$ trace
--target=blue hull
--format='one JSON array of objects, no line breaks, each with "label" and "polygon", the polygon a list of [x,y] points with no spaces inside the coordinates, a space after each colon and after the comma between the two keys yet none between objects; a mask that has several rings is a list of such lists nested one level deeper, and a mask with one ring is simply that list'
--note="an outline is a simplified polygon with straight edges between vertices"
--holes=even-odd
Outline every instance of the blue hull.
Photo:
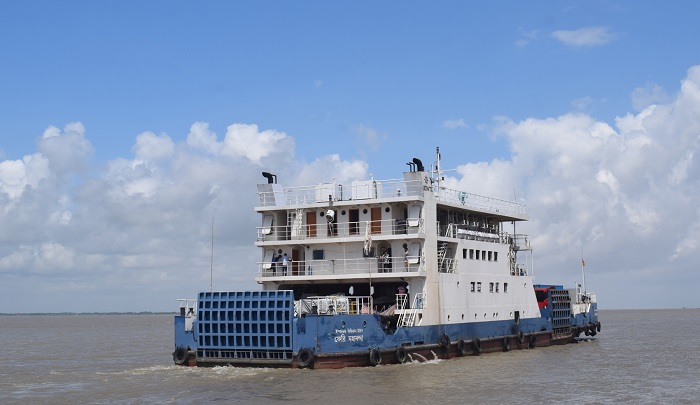
[{"label": "blue hull", "polygon": [[555,328],[548,310],[543,308],[541,317],[520,320],[479,322],[429,326],[395,327],[395,317],[384,317],[377,314],[362,314],[326,315],[306,314],[302,317],[295,317],[292,291],[200,293],[197,316],[189,332],[186,327],[186,315],[175,316],[175,352],[173,356],[177,364],[196,366],[234,365],[241,366],[294,367],[310,367],[314,368],[360,366],[402,362],[415,359],[447,358],[460,355],[525,348],[572,342],[582,332],[595,334],[600,327],[597,318],[596,304],[591,304],[587,313],[568,317],[570,324]]}]

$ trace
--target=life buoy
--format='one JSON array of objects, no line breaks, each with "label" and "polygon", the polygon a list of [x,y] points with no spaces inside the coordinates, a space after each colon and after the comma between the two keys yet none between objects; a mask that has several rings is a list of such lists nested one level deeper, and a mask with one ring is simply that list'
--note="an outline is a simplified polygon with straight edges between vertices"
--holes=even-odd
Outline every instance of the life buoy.
[{"label": "life buoy", "polygon": [[443,334],[440,339],[439,343],[441,347],[445,348],[449,348],[450,344],[450,339],[448,335],[447,334]]},{"label": "life buoy", "polygon": [[371,365],[376,366],[380,364],[381,364],[382,359],[381,352],[377,349],[375,348],[370,350],[369,355],[369,360]]},{"label": "life buoy", "polygon": [[465,356],[467,353],[465,342],[461,339],[457,342],[457,351],[460,356]]},{"label": "life buoy", "polygon": [[534,348],[536,345],[536,337],[534,334],[530,334],[529,337],[529,348]]},{"label": "life buoy", "polygon": [[172,354],[175,364],[181,365],[184,364],[188,357],[188,350],[183,347],[178,347]]},{"label": "life buoy", "polygon": [[519,343],[521,344],[524,343],[524,335],[521,329],[519,332],[518,330],[518,335],[517,335]]},{"label": "life buoy", "polygon": [[503,347],[504,351],[509,351],[510,349],[511,344],[510,341],[510,337],[505,337],[503,341]]},{"label": "life buoy", "polygon": [[401,364],[405,363],[408,359],[407,353],[404,347],[402,346],[401,346],[397,348],[395,353],[397,361]]},{"label": "life buoy", "polygon": [[314,360],[314,356],[313,352],[309,349],[305,348],[301,348],[303,349],[300,349],[297,355],[298,366],[301,368],[305,368],[310,366],[313,364]]},{"label": "life buoy", "polygon": [[479,339],[475,339],[472,341],[473,349],[475,354],[480,354],[482,350],[481,347],[480,341]]}]

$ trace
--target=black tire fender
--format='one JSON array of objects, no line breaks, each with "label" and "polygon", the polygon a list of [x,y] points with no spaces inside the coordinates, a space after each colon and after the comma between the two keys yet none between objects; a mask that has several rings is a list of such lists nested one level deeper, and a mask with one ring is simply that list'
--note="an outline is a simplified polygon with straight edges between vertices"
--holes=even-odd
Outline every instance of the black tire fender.
[{"label": "black tire fender", "polygon": [[370,350],[369,355],[369,360],[371,365],[374,366],[380,365],[382,361],[382,357],[381,352],[376,348],[374,348]]},{"label": "black tire fender", "polygon": [[184,364],[187,359],[189,355],[188,350],[183,347],[179,347],[175,349],[175,350],[172,354],[175,364],[181,365]]},{"label": "black tire fender", "polygon": [[482,351],[480,340],[477,338],[472,341],[473,349],[475,354],[480,354]]},{"label": "black tire fender", "polygon": [[439,342],[440,346],[444,348],[449,348],[451,342],[449,337],[447,334],[443,334],[440,339]]},{"label": "black tire fender", "polygon": [[467,353],[465,342],[461,339],[457,342],[457,351],[460,356],[465,356]]},{"label": "black tire fender", "polygon": [[398,363],[401,364],[406,363],[408,359],[407,353],[406,349],[402,346],[401,346],[396,349],[395,354]]},{"label": "black tire fender", "polygon": [[298,366],[301,368],[306,368],[311,366],[314,362],[314,354],[309,348],[303,348],[298,351],[297,358]]}]

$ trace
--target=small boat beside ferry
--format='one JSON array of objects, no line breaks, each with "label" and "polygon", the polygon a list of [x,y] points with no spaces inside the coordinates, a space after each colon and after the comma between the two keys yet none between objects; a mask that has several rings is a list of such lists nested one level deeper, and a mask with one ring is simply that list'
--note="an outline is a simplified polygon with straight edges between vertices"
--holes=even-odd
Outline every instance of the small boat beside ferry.
[{"label": "small boat beside ferry", "polygon": [[277,183],[277,175],[264,172],[265,181],[257,186],[259,223],[256,241],[260,254],[255,280],[263,288],[253,291],[200,291],[196,299],[178,299],[180,312],[174,319],[175,349],[172,356],[175,364],[186,366],[238,366],[308,368],[336,368],[401,363],[524,349],[576,342],[581,335],[594,336],[602,329],[598,319],[596,294],[579,285],[568,289],[558,284],[534,284],[532,249],[528,235],[515,233],[515,224],[529,219],[524,205],[445,187],[440,166],[440,153],[438,148],[435,162],[427,172],[420,159],[412,158],[402,178],[391,180],[357,180],[345,185],[333,182],[301,187],[285,187]]}]

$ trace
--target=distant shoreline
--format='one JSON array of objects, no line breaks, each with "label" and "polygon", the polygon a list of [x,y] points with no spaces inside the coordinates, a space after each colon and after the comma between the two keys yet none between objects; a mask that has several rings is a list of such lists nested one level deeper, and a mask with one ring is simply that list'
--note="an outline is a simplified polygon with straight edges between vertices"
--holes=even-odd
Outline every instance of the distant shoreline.
[{"label": "distant shoreline", "polygon": [[0,316],[73,316],[106,315],[174,315],[178,313],[174,312],[157,312],[143,311],[141,312],[76,312],[44,313],[0,313]]}]

